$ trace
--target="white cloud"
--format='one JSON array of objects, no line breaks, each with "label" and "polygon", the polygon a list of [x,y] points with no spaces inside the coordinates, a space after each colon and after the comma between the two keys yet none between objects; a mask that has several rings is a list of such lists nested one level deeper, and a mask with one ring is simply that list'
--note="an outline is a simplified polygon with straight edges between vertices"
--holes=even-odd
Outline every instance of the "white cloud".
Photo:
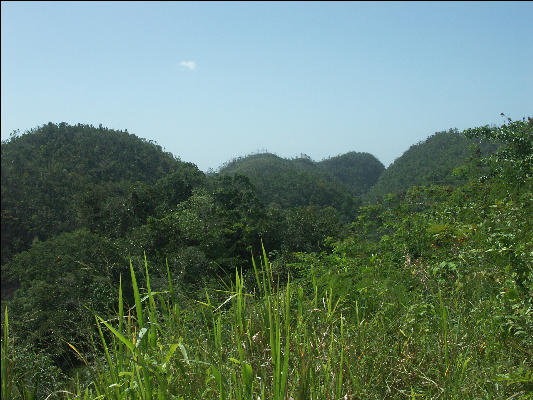
[{"label": "white cloud", "polygon": [[189,69],[190,70],[195,70],[196,66],[196,62],[194,61],[181,61],[180,64],[181,66]]}]

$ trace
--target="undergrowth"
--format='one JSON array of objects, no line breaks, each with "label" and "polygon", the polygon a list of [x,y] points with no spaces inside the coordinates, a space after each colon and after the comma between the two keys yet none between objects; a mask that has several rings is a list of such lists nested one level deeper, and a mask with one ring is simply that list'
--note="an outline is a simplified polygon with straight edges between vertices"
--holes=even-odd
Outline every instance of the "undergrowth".
[{"label": "undergrowth", "polygon": [[[67,387],[50,393],[45,398],[86,399],[290,399],[478,398],[531,399],[532,382],[531,348],[523,348],[516,332],[509,332],[501,324],[503,299],[499,294],[472,296],[472,291],[482,290],[487,294],[487,281],[480,280],[460,287],[436,279],[422,289],[412,289],[420,280],[412,261],[406,263],[402,278],[391,284],[385,278],[389,273],[381,262],[376,261],[351,279],[356,283],[347,290],[342,284],[347,278],[342,266],[347,259],[337,258],[337,270],[327,273],[314,265],[310,254],[299,266],[307,265],[308,277],[294,268],[282,282],[264,252],[250,277],[236,270],[233,282],[225,290],[205,289],[205,299],[183,308],[168,272],[168,290],[155,292],[151,290],[149,270],[146,260],[144,289],[139,287],[133,266],[130,266],[135,303],[130,309],[123,302],[122,283],[118,289],[118,315],[113,319],[107,320],[94,316],[101,342],[94,344],[94,353],[102,355],[89,361],[72,342],[68,344],[85,365]],[[8,334],[8,310],[4,313],[4,333],[2,343],[2,398],[36,398],[31,385],[17,384],[11,355],[13,343]],[[321,266],[334,263],[323,259]]]}]

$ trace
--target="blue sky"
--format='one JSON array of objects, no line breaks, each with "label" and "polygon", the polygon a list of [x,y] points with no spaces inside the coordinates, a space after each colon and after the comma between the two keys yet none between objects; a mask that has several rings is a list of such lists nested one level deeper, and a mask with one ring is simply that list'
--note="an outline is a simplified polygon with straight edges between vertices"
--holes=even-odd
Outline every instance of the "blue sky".
[{"label": "blue sky", "polygon": [[441,3],[318,3],[189,3],[11,2],[1,2],[1,136],[4,141],[15,128],[24,131],[49,122],[101,124],[114,129],[125,129],[143,138],[153,140],[183,160],[193,162],[203,170],[215,168],[234,157],[265,149],[288,158],[304,153],[317,160],[351,151],[371,152],[387,166],[412,145],[437,131],[501,123],[501,111],[515,119],[533,114],[533,2]]}]

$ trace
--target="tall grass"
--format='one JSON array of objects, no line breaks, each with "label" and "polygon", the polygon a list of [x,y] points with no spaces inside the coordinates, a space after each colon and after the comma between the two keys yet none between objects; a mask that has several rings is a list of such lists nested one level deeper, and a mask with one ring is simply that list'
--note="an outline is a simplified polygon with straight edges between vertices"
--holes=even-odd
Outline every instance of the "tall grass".
[{"label": "tall grass", "polygon": [[[425,294],[411,293],[397,281],[390,286],[378,265],[361,276],[352,296],[342,296],[332,279],[329,283],[311,272],[311,279],[297,280],[289,277],[281,282],[264,251],[258,263],[252,261],[252,276],[236,270],[233,281],[224,290],[206,289],[205,300],[186,306],[180,302],[167,264],[168,291],[152,291],[148,264],[145,259],[143,288],[139,284],[132,264],[130,270],[134,301],[130,309],[124,301],[122,279],[118,288],[117,317],[111,320],[95,317],[100,343],[95,343],[95,353],[101,355],[90,362],[77,350],[75,342],[69,344],[85,365],[89,375],[88,379],[79,378],[67,389],[55,395],[70,399],[213,399],[266,400],[373,399],[502,398],[527,399],[532,380],[531,364],[517,352],[511,352],[496,333],[494,323],[495,297],[480,298],[476,304],[458,300],[462,292],[450,292],[438,285]],[[8,316],[6,310],[2,343],[2,398],[16,398],[10,390]],[[469,293],[466,298],[476,298]]]},{"label": "tall grass", "polygon": [[[91,379],[86,383],[76,382],[67,399],[94,399],[98,398],[121,399],[213,398],[220,399],[308,399],[341,398],[345,393],[343,340],[345,340],[342,316],[336,310],[332,289],[326,294],[321,303],[315,298],[316,308],[306,302],[302,287],[296,287],[289,279],[281,285],[274,275],[265,252],[259,265],[253,262],[255,285],[246,291],[243,273],[236,270],[234,281],[229,290],[213,293],[220,300],[216,305],[207,291],[205,301],[198,304],[199,312],[185,316],[176,302],[171,278],[167,265],[168,291],[153,293],[150,287],[150,276],[147,263],[145,267],[146,279],[145,292],[141,293],[133,266],[129,265],[135,303],[131,309],[125,311],[121,283],[118,292],[118,317],[111,321],[96,317],[104,357],[90,366]],[[72,348],[86,364],[85,359],[71,343]]]},{"label": "tall grass", "polygon": [[1,350],[1,395],[3,399],[7,399],[11,398],[12,384],[12,380],[10,376],[10,364],[8,356],[9,348],[9,340],[8,329],[9,325],[8,320],[8,311],[6,306],[4,314],[4,330],[2,339]]}]

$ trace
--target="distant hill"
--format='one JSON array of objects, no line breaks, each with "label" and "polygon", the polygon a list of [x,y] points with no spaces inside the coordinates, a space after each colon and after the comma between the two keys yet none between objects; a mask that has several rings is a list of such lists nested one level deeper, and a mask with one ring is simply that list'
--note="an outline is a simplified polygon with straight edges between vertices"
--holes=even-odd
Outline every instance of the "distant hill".
[{"label": "distant hill", "polygon": [[368,153],[350,152],[323,160],[318,163],[319,166],[325,169],[342,182],[349,187],[352,194],[359,196],[367,192],[377,181],[380,176],[385,170],[383,164],[375,157]]},{"label": "distant hill", "polygon": [[399,193],[417,185],[442,184],[454,185],[461,183],[461,179],[452,175],[452,170],[465,163],[470,156],[477,152],[477,155],[487,154],[495,150],[498,146],[477,140],[467,138],[455,129],[441,132],[437,132],[424,141],[411,146],[406,152],[392,163],[381,175],[375,184],[364,197],[364,201],[371,202],[388,193]]},{"label": "distant hill", "polygon": [[2,263],[11,255],[28,248],[34,239],[44,240],[61,232],[72,231],[78,227],[80,201],[94,208],[101,207],[95,203],[94,193],[98,192],[103,201],[114,192],[120,191],[135,181],[151,185],[163,177],[184,169],[194,170],[201,174],[194,165],[181,162],[171,154],[163,151],[161,147],[127,132],[81,124],[75,125],[49,123],[3,142],[1,146],[2,247]]},{"label": "distant hill", "polygon": [[247,176],[258,191],[258,196],[266,206],[272,205],[284,208],[289,207],[313,205],[322,206],[332,206],[346,215],[353,213],[358,200],[353,197],[362,194],[375,182],[380,173],[384,168],[379,161],[369,154],[352,152],[316,163],[307,156],[293,159],[285,159],[270,153],[255,154],[233,160],[225,164],[218,170],[221,175],[230,175],[239,174]]}]

